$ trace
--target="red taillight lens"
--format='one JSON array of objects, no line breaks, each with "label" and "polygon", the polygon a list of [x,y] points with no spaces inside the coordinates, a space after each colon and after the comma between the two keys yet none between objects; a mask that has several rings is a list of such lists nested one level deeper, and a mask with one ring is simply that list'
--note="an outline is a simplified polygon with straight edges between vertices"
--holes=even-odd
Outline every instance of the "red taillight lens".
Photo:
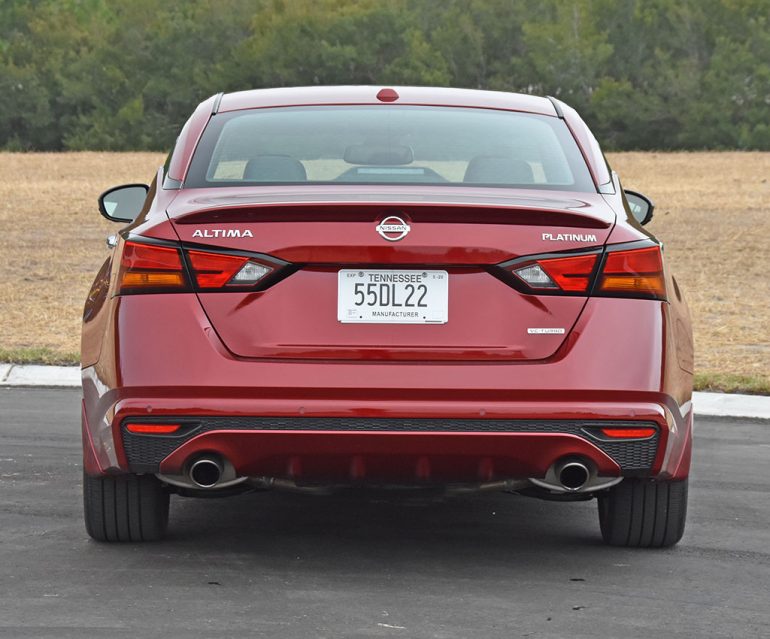
[{"label": "red taillight lens", "polygon": [[642,439],[651,437],[656,434],[656,429],[651,427],[641,427],[639,428],[601,428],[600,430],[603,435],[607,437],[621,439]]},{"label": "red taillight lens", "polygon": [[659,246],[652,246],[639,249],[608,252],[596,291],[600,295],[610,295],[651,298],[665,300],[666,296],[662,259]]},{"label": "red taillight lens", "polygon": [[248,261],[247,257],[235,255],[212,253],[197,251],[187,251],[191,266],[198,285],[202,288],[217,288],[225,285],[243,266]]},{"label": "red taillight lens", "polygon": [[538,262],[555,283],[564,291],[583,292],[587,291],[590,283],[590,278],[598,257],[595,253],[591,255],[585,255],[551,259],[539,260]]},{"label": "red taillight lens", "polygon": [[133,423],[126,426],[126,431],[136,434],[173,434],[180,430],[182,424],[152,423]]},{"label": "red taillight lens", "polygon": [[544,258],[538,259],[533,263],[514,269],[512,272],[529,286],[534,289],[574,292],[579,293],[588,291],[591,281],[591,277],[599,254],[578,255],[553,258]]},{"label": "red taillight lens", "polygon": [[185,290],[187,285],[180,253],[178,249],[171,247],[139,243],[128,241],[124,243],[118,280],[120,293],[174,291]]},{"label": "red taillight lens", "polygon": [[273,270],[271,267],[256,261],[252,257],[220,253],[213,253],[201,251],[189,250],[187,252],[195,279],[199,288],[220,288],[226,286],[253,286]]}]

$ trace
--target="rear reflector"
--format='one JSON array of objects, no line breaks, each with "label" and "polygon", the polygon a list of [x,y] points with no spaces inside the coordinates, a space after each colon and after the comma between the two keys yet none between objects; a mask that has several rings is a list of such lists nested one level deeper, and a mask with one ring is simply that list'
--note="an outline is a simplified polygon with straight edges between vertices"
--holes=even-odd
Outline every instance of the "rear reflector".
[{"label": "rear reflector", "polygon": [[640,428],[601,428],[600,430],[603,435],[607,437],[621,439],[640,439],[652,437],[656,434],[656,429],[651,427],[642,427]]},{"label": "rear reflector", "polygon": [[171,247],[127,241],[124,245],[121,260],[119,276],[119,290],[121,294],[136,292],[149,292],[163,290],[183,290],[187,288],[183,267],[179,250]]},{"label": "rear reflector", "polygon": [[666,295],[662,259],[659,246],[650,246],[639,249],[608,252],[596,292],[600,295],[612,295],[628,297],[640,297],[666,300]]},{"label": "rear reflector", "polygon": [[155,423],[134,423],[126,425],[126,431],[137,434],[171,434],[176,432],[181,428],[181,424],[169,424],[165,423],[161,424]]}]

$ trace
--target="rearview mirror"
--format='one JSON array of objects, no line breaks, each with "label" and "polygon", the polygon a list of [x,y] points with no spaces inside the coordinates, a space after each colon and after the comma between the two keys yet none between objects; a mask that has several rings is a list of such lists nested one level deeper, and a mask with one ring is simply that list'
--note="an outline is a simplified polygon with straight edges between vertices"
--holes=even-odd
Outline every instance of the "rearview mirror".
[{"label": "rearview mirror", "polygon": [[654,203],[647,197],[637,192],[625,190],[624,191],[631,213],[640,225],[645,225],[653,218]]},{"label": "rearview mirror", "polygon": [[100,213],[110,221],[119,222],[133,222],[143,209],[149,187],[143,184],[128,184],[114,187],[104,192],[98,199]]}]

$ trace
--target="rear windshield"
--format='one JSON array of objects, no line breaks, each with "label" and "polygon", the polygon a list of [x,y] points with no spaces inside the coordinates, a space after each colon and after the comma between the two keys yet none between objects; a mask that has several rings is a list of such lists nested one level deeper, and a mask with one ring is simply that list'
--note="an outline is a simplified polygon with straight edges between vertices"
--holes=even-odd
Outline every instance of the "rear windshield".
[{"label": "rear windshield", "polygon": [[383,105],[379,106],[325,106],[257,109],[216,114],[205,130],[192,162],[184,187],[205,187],[303,183],[472,185],[582,191],[595,191],[587,166],[574,140],[563,121],[555,117],[485,109]]}]

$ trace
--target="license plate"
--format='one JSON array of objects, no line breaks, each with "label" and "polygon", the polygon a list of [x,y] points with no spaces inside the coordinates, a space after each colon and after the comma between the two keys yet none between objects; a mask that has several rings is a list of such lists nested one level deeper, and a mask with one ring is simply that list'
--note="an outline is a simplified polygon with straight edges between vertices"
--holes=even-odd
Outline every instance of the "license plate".
[{"label": "license plate", "polygon": [[338,271],[338,321],[345,323],[439,324],[448,322],[448,272],[440,270],[368,270],[347,269]]}]

